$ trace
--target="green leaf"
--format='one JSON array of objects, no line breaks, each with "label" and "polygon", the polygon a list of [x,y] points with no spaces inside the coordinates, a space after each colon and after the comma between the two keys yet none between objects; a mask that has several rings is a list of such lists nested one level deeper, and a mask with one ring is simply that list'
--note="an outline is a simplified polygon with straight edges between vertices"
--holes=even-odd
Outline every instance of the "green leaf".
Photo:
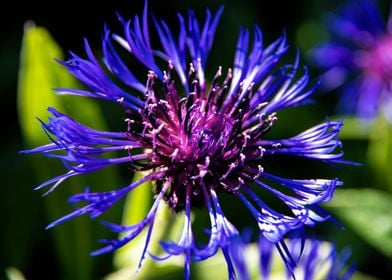
[{"label": "green leaf", "polygon": [[371,123],[367,123],[355,117],[345,117],[341,118],[338,118],[338,120],[342,120],[343,124],[344,124],[339,136],[340,139],[349,140],[368,140],[371,134],[371,129],[372,125]]},{"label": "green leaf", "polygon": [[377,176],[379,185],[388,187],[391,192],[392,190],[392,175],[390,165],[392,161],[392,124],[384,117],[381,116],[374,121],[370,134],[369,144],[367,154],[368,161]]},{"label": "green leaf", "polygon": [[[55,61],[55,58],[63,60],[63,52],[45,28],[36,26],[31,22],[27,22],[25,26],[20,57],[20,66],[18,82],[18,113],[21,130],[26,149],[34,147],[51,142],[43,131],[37,118],[47,122],[48,116],[47,107],[51,106],[78,119],[83,123],[98,129],[105,129],[106,125],[103,119],[103,114],[96,102],[87,98],[71,96],[57,96],[52,89],[58,87],[80,88],[81,86],[73,76],[67,72],[65,68]],[[54,237],[55,246],[58,254],[61,272],[65,279],[91,279],[94,272],[93,259],[89,253],[94,250],[93,245],[99,233],[94,231],[92,223],[88,217],[81,217],[50,230]],[[111,188],[116,185],[117,173],[113,167],[102,172],[97,176],[75,177],[65,182],[52,193],[44,198],[49,223],[73,210],[67,203],[68,197],[76,192],[81,192],[87,186],[91,186],[96,191]],[[26,160],[31,160],[31,165],[36,176],[35,180],[30,181],[32,189],[40,183],[67,171],[57,160],[49,159],[40,155],[33,156],[26,156]]]},{"label": "green leaf", "polygon": [[[152,183],[148,180],[128,194],[123,209],[122,225],[128,225],[135,224],[143,220],[151,206],[152,200]],[[114,254],[114,263],[116,268],[120,268],[132,266],[133,269],[136,270],[137,265],[144,247],[147,230],[144,230],[143,233],[139,234],[134,240],[117,250]],[[140,179],[144,176],[142,172],[136,172],[133,179],[134,182]],[[120,234],[120,238],[124,236],[124,234]]]},{"label": "green leaf", "polygon": [[26,280],[26,279],[21,271],[14,267],[8,267],[6,270],[6,272],[7,280]]},{"label": "green leaf", "polygon": [[341,189],[335,191],[334,197],[325,207],[331,211],[336,217],[342,221],[343,225],[349,227],[377,250],[392,259],[392,194],[375,189]]},{"label": "green leaf", "polygon": [[[183,214],[174,215],[167,205],[162,202],[157,211],[155,219],[148,252],[158,256],[163,252],[159,242],[168,238],[176,240],[181,232],[184,218]],[[114,252],[114,263],[117,271],[109,275],[104,279],[108,280],[123,279],[127,276],[132,275],[137,271],[140,258],[144,249],[147,235],[147,227],[142,232],[126,245]],[[153,189],[153,185],[151,181],[147,181],[128,194],[123,210],[123,215],[122,224],[126,225],[130,225],[138,223],[144,219],[152,205]],[[142,269],[138,273],[138,278],[143,279],[161,279],[162,275],[166,275],[171,279],[182,272],[183,268],[183,264],[182,257],[173,257],[164,262],[157,262],[147,255],[143,263]],[[133,181],[136,181],[146,175],[143,172],[136,172]],[[121,233],[119,237],[125,236]]]},{"label": "green leaf", "polygon": [[[20,66],[18,84],[18,110],[19,120],[26,145],[32,147],[47,143],[47,137],[42,134],[42,129],[40,124],[36,118],[46,120],[48,114],[46,110],[47,106],[52,106],[64,111],[60,100],[53,92],[52,88],[58,84],[62,77],[66,76],[61,68],[54,62],[53,58],[58,58],[62,56],[60,48],[55,43],[46,29],[40,27],[36,27],[32,22],[27,22],[25,26],[20,57]],[[76,85],[74,83],[69,86]]]}]

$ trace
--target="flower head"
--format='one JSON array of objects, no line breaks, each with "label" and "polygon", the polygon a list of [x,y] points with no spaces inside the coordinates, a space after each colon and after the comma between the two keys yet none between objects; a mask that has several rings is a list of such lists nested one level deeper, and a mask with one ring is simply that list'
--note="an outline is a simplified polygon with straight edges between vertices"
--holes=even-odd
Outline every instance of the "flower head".
[{"label": "flower head", "polygon": [[374,0],[350,0],[341,6],[339,12],[329,16],[326,23],[330,36],[329,40],[320,44],[311,51],[311,59],[317,65],[326,70],[325,77],[325,84],[328,89],[334,88],[343,84],[343,93],[340,100],[338,109],[340,113],[349,114],[355,114],[362,119],[372,119],[381,112],[392,121],[392,90],[391,86],[392,72],[392,33],[391,16],[387,24],[383,18]]},{"label": "flower head", "polygon": [[[277,120],[277,111],[307,102],[318,83],[309,86],[309,77],[305,66],[300,72],[298,56],[292,65],[280,65],[281,59],[288,49],[284,35],[265,48],[260,27],[254,27],[252,43],[247,29],[240,30],[232,69],[224,70],[217,66],[215,76],[211,79],[204,74],[222,8],[213,14],[208,11],[202,25],[191,10],[187,18],[178,14],[179,26],[178,34],[174,34],[163,20],[154,19],[154,29],[162,47],[153,47],[150,41],[149,17],[146,4],[142,17],[127,21],[119,17],[125,33],[121,37],[106,29],[102,40],[103,60],[97,60],[86,39],[85,46],[87,57],[83,58],[73,53],[71,58],[61,63],[77,78],[86,85],[87,89],[58,88],[56,93],[79,95],[102,99],[118,104],[125,112],[124,130],[115,132],[101,131],[86,126],[53,108],[48,108],[52,116],[43,126],[53,143],[24,152],[40,153],[63,160],[68,172],[42,183],[37,189],[50,186],[48,193],[69,177],[91,173],[112,165],[124,164],[146,175],[124,187],[102,193],[86,191],[71,197],[70,202],[76,205],[76,210],[47,226],[52,227],[72,218],[86,214],[95,219],[129,193],[147,181],[154,182],[155,201],[142,221],[132,225],[107,225],[112,231],[126,233],[122,238],[107,241],[105,246],[92,254],[96,255],[113,251],[131,241],[145,228],[149,228],[146,244],[147,249],[158,208],[164,202],[175,212],[185,212],[183,229],[179,240],[160,243],[168,256],[181,255],[185,256],[185,277],[189,278],[191,262],[205,260],[222,250],[227,261],[230,279],[236,278],[232,261],[236,251],[234,240],[240,237],[239,230],[226,216],[220,202],[220,194],[226,193],[236,198],[246,206],[254,217],[260,234],[277,245],[287,233],[329,219],[319,205],[330,200],[336,187],[342,184],[338,179],[304,178],[291,179],[272,174],[264,165],[266,160],[272,160],[277,156],[290,156],[325,162],[339,162],[342,156],[338,134],[342,126],[341,122],[327,121],[289,138],[272,140],[265,136]],[[204,244],[196,244],[190,213],[195,208],[205,209],[209,216],[208,241]],[[114,42],[126,49],[140,64],[147,74],[146,81],[141,81],[120,57]],[[275,208],[258,194],[261,190],[269,192],[281,201],[285,209]]]}]

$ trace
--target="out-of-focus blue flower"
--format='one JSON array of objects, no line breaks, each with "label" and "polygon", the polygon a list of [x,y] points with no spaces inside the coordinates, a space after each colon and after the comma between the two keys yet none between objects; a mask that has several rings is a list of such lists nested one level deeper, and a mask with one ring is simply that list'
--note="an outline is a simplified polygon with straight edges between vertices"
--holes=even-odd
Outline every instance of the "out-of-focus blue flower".
[{"label": "out-of-focus blue flower", "polygon": [[[346,280],[351,279],[355,271],[354,265],[348,265],[347,262],[350,255],[350,250],[346,248],[341,252],[339,253],[335,245],[331,243],[313,239],[308,239],[305,241],[299,238],[292,238],[285,241],[291,256],[297,264],[294,270],[290,267],[286,267],[286,279],[290,280],[294,274],[296,279],[307,280],[323,279],[328,280]],[[262,237],[259,242],[259,249],[261,254],[260,259],[261,275],[261,279],[273,279],[272,271],[272,267],[274,252],[274,246],[270,241]]]},{"label": "out-of-focus blue flower", "polygon": [[375,0],[350,0],[343,4],[338,12],[328,16],[325,24],[330,36],[329,40],[314,48],[311,52],[312,61],[326,71],[324,79],[324,83],[328,90],[341,86],[343,90],[340,100],[338,109],[339,113],[354,114],[363,119],[371,120],[381,112],[392,121],[392,25],[389,19],[388,23],[385,23]]},{"label": "out-of-focus blue flower", "polygon": [[[41,122],[52,143],[24,152],[39,153],[62,160],[68,172],[42,183],[37,189],[49,187],[49,193],[69,177],[91,173],[112,165],[126,165],[147,175],[138,180],[118,189],[100,193],[87,190],[70,198],[69,202],[75,204],[76,210],[49,225],[50,228],[70,219],[86,214],[93,218],[100,216],[118,201],[147,181],[153,181],[155,196],[153,205],[142,221],[132,225],[106,224],[112,231],[126,233],[121,239],[104,241],[105,245],[92,254],[96,255],[113,251],[133,240],[143,229],[149,228],[142,259],[146,256],[158,208],[161,203],[166,203],[175,212],[184,211],[184,224],[180,239],[160,242],[167,256],[184,255],[185,278],[190,278],[190,265],[192,261],[201,261],[213,256],[221,249],[227,261],[230,280],[236,278],[232,259],[237,253],[237,241],[240,237],[239,231],[226,216],[220,204],[220,193],[226,193],[235,197],[249,209],[259,228],[259,234],[283,249],[281,242],[286,233],[327,220],[329,216],[318,205],[330,200],[336,187],[343,184],[337,179],[311,178],[287,178],[273,174],[265,167],[265,163],[277,157],[294,157],[324,162],[340,162],[343,155],[338,137],[342,122],[327,121],[294,136],[275,140],[265,137],[276,121],[278,111],[307,102],[318,84],[310,85],[306,66],[300,72],[298,56],[292,65],[280,65],[281,59],[288,49],[284,35],[268,46],[264,46],[261,29],[256,26],[253,31],[253,41],[249,30],[241,29],[238,40],[232,68],[225,71],[218,66],[213,79],[206,77],[205,69],[222,9],[213,14],[208,11],[203,25],[191,10],[187,18],[178,13],[178,33],[174,33],[163,20],[153,19],[154,32],[162,46],[152,46],[147,4],[142,16],[128,20],[119,17],[124,30],[123,37],[105,30],[102,42],[103,60],[97,60],[86,39],[85,48],[87,57],[83,58],[73,53],[71,58],[61,63],[77,78],[86,85],[87,89],[58,88],[56,93],[79,95],[102,99],[116,103],[126,113],[124,131],[99,131],[84,125],[53,108],[48,108],[52,116],[47,123]],[[198,245],[191,221],[191,210],[195,208],[205,209],[209,215],[208,242]],[[139,62],[136,72],[128,67],[116,49],[115,41]],[[276,196],[285,207],[277,208],[260,196],[263,191]],[[146,81],[140,80],[140,70],[147,74]]]},{"label": "out-of-focus blue flower", "polygon": [[[290,280],[294,279],[309,280],[323,279],[324,280],[346,280],[351,279],[355,272],[355,265],[348,262],[351,252],[350,248],[345,248],[339,253],[337,247],[331,242],[324,241],[313,238],[304,239],[300,237],[291,236],[285,239],[286,253],[282,261],[282,253],[276,245],[262,236],[257,243],[249,243],[236,240],[232,247],[233,266],[238,273],[239,279],[244,280],[256,279],[256,274],[258,279],[285,279]],[[259,263],[256,267],[254,263],[257,259],[257,254]],[[296,266],[288,265],[291,261]]]}]

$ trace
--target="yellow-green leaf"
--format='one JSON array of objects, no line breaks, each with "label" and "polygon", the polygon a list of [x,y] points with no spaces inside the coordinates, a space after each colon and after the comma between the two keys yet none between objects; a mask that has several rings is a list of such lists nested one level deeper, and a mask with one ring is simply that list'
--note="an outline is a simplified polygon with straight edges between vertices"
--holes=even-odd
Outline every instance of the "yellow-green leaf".
[{"label": "yellow-green leaf", "polygon": [[342,120],[344,125],[340,133],[339,132],[339,137],[340,139],[349,140],[368,140],[371,134],[371,128],[372,124],[359,119],[355,117],[343,117],[345,118],[340,118],[337,120]]},{"label": "yellow-green leaf", "polygon": [[6,270],[6,272],[7,280],[26,280],[26,279],[21,271],[14,267],[8,267]]},{"label": "yellow-green leaf", "polygon": [[[86,124],[98,129],[106,129],[103,113],[95,100],[91,100],[87,98],[72,96],[57,96],[52,88],[59,87],[82,88],[77,80],[70,74],[55,59],[63,59],[63,52],[46,28],[36,26],[31,22],[27,22],[25,25],[20,56],[20,67],[18,81],[18,96],[17,100],[19,121],[26,150],[27,149],[51,142],[43,130],[37,118],[47,122],[48,116],[47,107],[54,107],[59,111],[66,113]],[[65,279],[73,279],[78,280],[91,279],[94,273],[93,260],[89,253],[97,247],[96,242],[97,236],[102,237],[93,230],[93,224],[88,217],[81,217],[57,227],[48,232],[42,231],[43,235],[53,233],[56,250],[58,254],[61,273]],[[43,198],[43,202],[47,211],[48,223],[69,213],[72,209],[67,202],[68,197],[77,192],[81,192],[87,185],[95,191],[112,189],[120,187],[116,171],[112,168],[102,172],[97,176],[72,178],[57,188],[55,192]],[[31,165],[36,177],[31,180],[31,189],[45,181],[66,172],[65,167],[56,160],[47,158],[41,155],[26,156],[26,160],[31,160]],[[39,193],[32,190],[32,195],[40,195]]]},{"label": "yellow-green leaf", "polygon": [[[166,204],[162,202],[157,211],[154,223],[154,226],[148,251],[153,254],[158,255],[162,253],[162,249],[159,243],[162,239],[168,238],[176,240],[181,230],[183,219],[183,214],[174,215]],[[136,271],[146,242],[147,232],[147,227],[140,234],[127,244],[115,252],[114,257],[115,268],[119,270],[106,278],[108,280],[121,279],[123,274],[133,275]],[[139,186],[128,195],[126,202],[124,206],[122,224],[126,225],[130,225],[138,223],[144,219],[151,207],[153,194],[153,186],[151,180]],[[172,258],[167,262],[158,262],[154,261],[147,255],[142,268],[137,277],[145,277],[142,279],[153,279],[155,273],[160,272],[157,275],[176,273],[182,269],[183,263],[180,258]],[[138,180],[146,175],[142,172],[136,172],[133,181]]]},{"label": "yellow-green leaf", "polygon": [[392,160],[392,124],[384,117],[380,115],[374,122],[370,132],[369,147],[368,145],[367,157],[369,164],[373,169],[378,179],[377,184],[383,186],[387,186],[391,192],[392,190],[392,175],[391,171],[390,164]]}]

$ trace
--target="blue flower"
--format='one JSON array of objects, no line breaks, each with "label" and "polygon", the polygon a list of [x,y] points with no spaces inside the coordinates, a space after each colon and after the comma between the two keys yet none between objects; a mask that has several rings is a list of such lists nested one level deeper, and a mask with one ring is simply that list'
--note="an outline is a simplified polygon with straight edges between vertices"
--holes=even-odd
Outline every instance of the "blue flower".
[{"label": "blue flower", "polygon": [[[232,266],[241,280],[260,279],[284,279],[291,280],[295,279],[308,280],[320,279],[333,280],[347,280],[351,279],[355,272],[355,265],[348,262],[352,251],[348,248],[344,248],[340,253],[334,243],[313,238],[308,238],[304,239],[294,234],[284,239],[285,252],[279,251],[282,249],[264,237],[260,237],[258,242],[248,242],[248,236],[243,236],[246,241],[242,240],[235,240],[231,246]],[[258,257],[258,265],[255,264]],[[284,263],[282,263],[282,255]]]},{"label": "blue flower", "polygon": [[[86,39],[85,43],[86,59],[71,52],[71,58],[59,62],[85,85],[87,89],[58,88],[56,93],[86,96],[116,103],[126,113],[124,130],[115,132],[95,130],[52,108],[48,108],[51,115],[48,122],[41,122],[52,143],[23,152],[40,153],[61,160],[68,171],[39,185],[37,189],[49,187],[48,194],[69,177],[88,174],[112,165],[128,165],[135,171],[143,171],[144,177],[118,189],[105,192],[91,192],[87,190],[70,198],[70,203],[75,204],[76,210],[49,225],[50,228],[70,219],[86,214],[95,219],[146,181],[154,182],[154,202],[144,219],[133,225],[106,224],[112,231],[125,233],[118,240],[105,240],[105,245],[92,254],[97,255],[115,250],[133,240],[143,229],[148,228],[144,258],[148,250],[155,218],[160,204],[165,203],[175,212],[185,212],[183,229],[179,240],[161,241],[166,256],[156,258],[161,259],[176,255],[184,255],[185,279],[190,277],[191,261],[202,261],[213,256],[221,249],[227,261],[230,280],[236,278],[233,260],[238,253],[236,240],[241,239],[240,230],[228,219],[220,202],[222,192],[235,197],[248,208],[259,228],[259,234],[280,247],[286,233],[312,226],[329,218],[319,205],[330,200],[336,187],[343,184],[338,179],[312,178],[285,178],[270,172],[265,163],[278,157],[294,157],[329,163],[340,163],[343,155],[338,135],[343,123],[337,121],[326,121],[292,137],[273,140],[266,136],[277,120],[277,111],[308,102],[318,84],[309,85],[309,75],[306,67],[300,69],[298,56],[291,65],[281,65],[281,59],[288,49],[284,35],[269,45],[264,47],[261,29],[256,26],[253,31],[253,41],[249,29],[240,29],[232,68],[225,71],[219,66],[212,80],[205,75],[207,59],[213,45],[214,36],[223,8],[213,14],[208,10],[202,25],[191,10],[187,18],[178,13],[178,33],[173,33],[165,21],[153,18],[154,29],[162,47],[153,47],[150,33],[147,3],[143,15],[128,21],[118,17],[124,29],[123,36],[112,34],[106,27],[102,42],[103,60],[97,59]],[[194,240],[199,239],[192,227],[191,212],[195,208],[204,209],[209,216],[208,241],[204,244],[199,244]],[[139,62],[138,73],[130,69],[120,56],[117,47],[122,47]],[[285,209],[278,208],[258,195],[260,191],[271,193],[281,201]],[[141,81],[138,75],[140,68],[147,73],[147,81]]]},{"label": "blue flower", "polygon": [[375,1],[371,0],[350,0],[343,4],[338,12],[328,16],[325,25],[331,38],[312,49],[310,57],[315,64],[325,71],[325,86],[328,91],[341,86],[343,91],[337,109],[339,113],[348,114],[354,114],[364,120],[371,120],[380,113],[384,114],[388,119],[392,121],[392,90],[391,86],[392,72],[392,25],[384,20]]},{"label": "blue flower", "polygon": [[[336,247],[333,243],[321,241],[316,239],[311,239],[303,240],[299,238],[291,238],[286,240],[286,242],[290,256],[297,264],[295,268],[286,265],[286,279],[290,280],[294,274],[298,279],[309,280],[317,279],[336,280],[350,280],[355,271],[354,265],[350,264],[351,265],[346,264],[350,256],[350,251],[347,247],[343,251],[338,252]],[[259,239],[259,249],[261,253],[260,258],[260,263],[262,279],[271,279],[272,275],[272,265],[274,261],[274,247],[272,243],[264,238]]]}]

